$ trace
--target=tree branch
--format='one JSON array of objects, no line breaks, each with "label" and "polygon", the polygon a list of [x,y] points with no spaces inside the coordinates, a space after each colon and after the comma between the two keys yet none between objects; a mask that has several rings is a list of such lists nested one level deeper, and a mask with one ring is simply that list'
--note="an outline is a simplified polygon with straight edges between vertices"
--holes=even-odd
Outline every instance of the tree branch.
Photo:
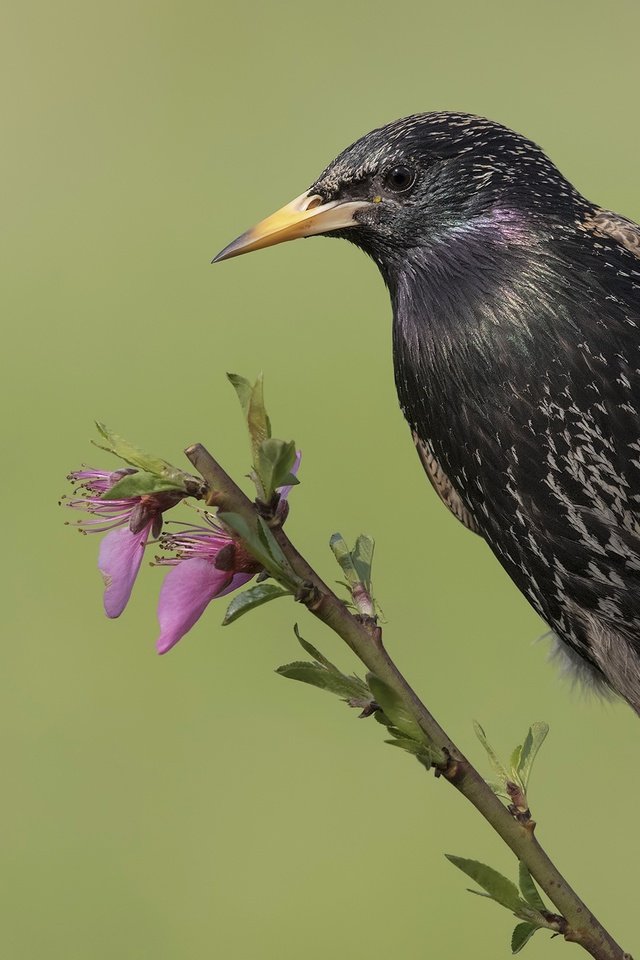
[{"label": "tree branch", "polygon": [[[578,944],[597,960],[631,960],[565,880],[535,837],[533,821],[523,823],[514,817],[446,733],[400,672],[383,645],[381,629],[373,619],[355,616],[317,574],[286,536],[279,521],[263,509],[276,540],[294,573],[309,588],[299,596],[311,613],[338,634],[362,662],[400,698],[427,738],[447,759],[438,768],[441,775],[467,798],[525,866],[565,920],[561,927],[565,939]],[[207,502],[225,512],[236,514],[243,518],[252,532],[257,531],[261,505],[252,503],[202,445],[196,443],[184,452],[205,480],[209,490]]]}]

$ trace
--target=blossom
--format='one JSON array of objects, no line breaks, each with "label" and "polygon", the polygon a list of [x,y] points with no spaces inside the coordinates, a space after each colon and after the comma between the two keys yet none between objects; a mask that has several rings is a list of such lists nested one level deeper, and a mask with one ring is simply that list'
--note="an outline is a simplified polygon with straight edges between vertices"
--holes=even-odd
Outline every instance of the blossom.
[{"label": "blossom", "polygon": [[[189,526],[180,533],[165,534],[161,539],[162,548],[176,552],[175,557],[158,557],[156,563],[173,567],[164,578],[159,598],[158,613],[160,633],[156,646],[159,654],[166,653],[193,627],[213,599],[227,594],[244,585],[262,571],[262,567],[241,544],[217,522],[211,514],[202,512],[207,526]],[[277,508],[283,523],[287,512],[286,498],[293,486],[289,485],[277,489],[281,499]],[[295,476],[300,462],[300,452],[291,471]]]},{"label": "blossom", "polygon": [[104,607],[107,617],[116,618],[123,612],[129,599],[142,562],[144,551],[150,536],[158,537],[162,526],[162,514],[185,496],[180,491],[170,491],[116,499],[102,499],[103,495],[125,476],[135,474],[136,470],[127,468],[112,472],[94,469],[85,469],[71,473],[68,478],[75,486],[74,497],[65,500],[65,506],[87,512],[91,518],[77,521],[76,526],[84,533],[107,533],[100,545],[98,566],[105,582]]}]

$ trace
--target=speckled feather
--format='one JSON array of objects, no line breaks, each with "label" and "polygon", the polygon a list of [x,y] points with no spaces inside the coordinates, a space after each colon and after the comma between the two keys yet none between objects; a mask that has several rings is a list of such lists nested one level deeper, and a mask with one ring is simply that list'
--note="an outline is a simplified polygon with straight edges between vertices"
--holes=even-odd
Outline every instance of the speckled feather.
[{"label": "speckled feather", "polygon": [[585,200],[535,144],[486,119],[442,113],[414,116],[375,131],[338,156],[311,188],[326,198],[361,196],[376,190],[381,171],[396,162],[418,163],[421,171],[420,191],[405,200],[401,213],[390,211],[343,234],[366,250],[378,264],[390,290],[394,313],[394,363],[398,394],[425,468],[443,500],[466,525],[480,533],[523,593],[552,628],[562,647],[596,681],[618,693],[640,714],[640,227]]}]

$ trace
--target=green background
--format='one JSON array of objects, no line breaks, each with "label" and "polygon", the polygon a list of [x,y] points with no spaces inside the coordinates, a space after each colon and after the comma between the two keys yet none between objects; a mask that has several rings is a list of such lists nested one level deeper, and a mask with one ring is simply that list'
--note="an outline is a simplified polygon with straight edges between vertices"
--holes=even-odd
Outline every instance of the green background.
[{"label": "green background", "polygon": [[[238,478],[247,470],[246,438],[225,371],[266,372],[268,405],[278,433],[304,448],[303,483],[293,493],[289,532],[325,576],[335,575],[326,541],[336,528],[351,538],[364,529],[377,537],[376,591],[389,621],[384,633],[394,656],[448,730],[482,764],[470,723],[477,717],[505,754],[536,718],[550,721],[551,733],[534,775],[532,801],[541,839],[590,905],[629,950],[639,951],[637,881],[640,726],[627,707],[602,705],[571,691],[545,659],[544,627],[481,543],[449,516],[426,483],[396,402],[392,380],[389,304],[376,270],[354,247],[321,239],[283,246],[212,268],[210,258],[243,229],[303,190],[338,151],[373,126],[415,111],[449,108],[486,114],[538,140],[581,190],[604,205],[639,219],[637,92],[638,3],[345,3],[14,3],[4,8],[1,33],[2,175],[3,640],[0,685],[3,772],[0,952],[9,960],[323,958],[507,957],[511,920],[498,906],[465,894],[465,878],[443,860],[444,852],[480,858],[515,876],[509,853],[466,803],[404,755],[383,746],[380,726],[356,718],[334,698],[275,676],[272,668],[298,656],[291,625],[298,619],[307,637],[347,668],[354,664],[337,639],[283,600],[223,630],[221,601],[168,657],[155,656],[155,603],[162,572],[146,568],[124,617],[111,623],[102,614],[95,538],[79,538],[56,503],[71,468],[112,463],[90,445],[93,417],[179,465],[183,446],[202,440]],[[541,932],[526,950],[531,960],[576,951]]]}]

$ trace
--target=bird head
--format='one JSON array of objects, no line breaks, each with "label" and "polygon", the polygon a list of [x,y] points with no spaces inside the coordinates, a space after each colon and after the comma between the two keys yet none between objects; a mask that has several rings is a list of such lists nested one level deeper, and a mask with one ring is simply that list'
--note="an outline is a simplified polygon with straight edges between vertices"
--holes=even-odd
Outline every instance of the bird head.
[{"label": "bird head", "polygon": [[420,248],[431,247],[453,235],[478,226],[489,233],[493,227],[498,238],[516,240],[534,224],[564,217],[582,199],[537,145],[497,123],[467,114],[429,113],[409,116],[368,133],[337,156],[304,193],[239,237],[218,254],[214,262],[288,240],[320,234],[345,237],[368,252],[384,271]]}]

